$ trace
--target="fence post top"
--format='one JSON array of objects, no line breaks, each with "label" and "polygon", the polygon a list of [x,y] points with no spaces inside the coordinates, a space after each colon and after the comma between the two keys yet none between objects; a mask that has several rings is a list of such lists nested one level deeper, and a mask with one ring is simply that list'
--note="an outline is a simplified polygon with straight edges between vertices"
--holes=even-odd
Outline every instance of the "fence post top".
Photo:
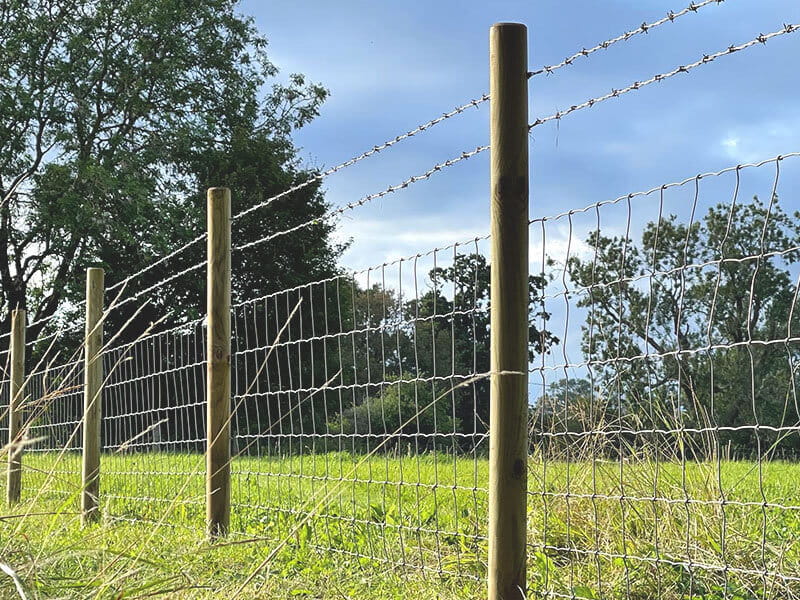
[{"label": "fence post top", "polygon": [[100,267],[88,267],[87,270],[87,276],[91,276],[93,274],[104,274],[104,268]]},{"label": "fence post top", "polygon": [[516,29],[527,30],[527,26],[523,23],[515,22],[497,22],[491,26],[491,29]]}]

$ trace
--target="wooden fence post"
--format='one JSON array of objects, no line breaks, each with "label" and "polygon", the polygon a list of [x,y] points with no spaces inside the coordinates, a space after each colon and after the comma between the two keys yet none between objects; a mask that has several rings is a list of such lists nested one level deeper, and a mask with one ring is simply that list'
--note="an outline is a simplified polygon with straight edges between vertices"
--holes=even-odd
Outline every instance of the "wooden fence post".
[{"label": "wooden fence post", "polygon": [[231,285],[231,196],[229,188],[210,188],[207,193],[208,240],[207,245],[207,436],[206,515],[208,535],[212,538],[226,535],[229,529],[230,513],[230,424],[231,390],[230,366],[231,358],[231,328],[230,307]]},{"label": "wooden fence post", "polygon": [[86,314],[84,352],[84,399],[81,516],[82,526],[99,519],[100,450],[100,426],[101,416],[103,367],[102,360],[103,330],[102,321],[104,298],[104,270],[100,268],[88,268],[87,272],[86,289]]},{"label": "wooden fence post", "polygon": [[13,310],[11,317],[10,359],[9,433],[9,445],[7,479],[7,501],[9,505],[19,502],[21,491],[22,453],[22,403],[24,399],[26,311],[22,310]]},{"label": "wooden fence post", "polygon": [[489,563],[488,576],[490,600],[523,600],[526,596],[526,531],[528,428],[528,241],[529,215],[527,27],[516,23],[499,23],[490,28],[491,255],[490,416],[489,490]]}]

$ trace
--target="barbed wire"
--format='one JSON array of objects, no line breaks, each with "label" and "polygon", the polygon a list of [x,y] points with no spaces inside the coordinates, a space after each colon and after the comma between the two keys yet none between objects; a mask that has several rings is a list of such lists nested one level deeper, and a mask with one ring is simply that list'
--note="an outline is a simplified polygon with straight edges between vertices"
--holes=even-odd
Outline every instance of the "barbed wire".
[{"label": "barbed wire", "polygon": [[345,168],[353,165],[402,141],[429,129],[445,120],[460,114],[470,108],[476,107],[489,100],[489,94],[485,93],[479,98],[457,107],[449,112],[418,126],[411,130],[372,148],[317,175],[280,193],[270,197],[238,213],[231,218],[233,222],[282,198],[317,182]]},{"label": "barbed wire", "polygon": [[572,113],[595,105],[611,98],[615,98],[635,90],[638,90],[654,83],[663,81],[680,73],[685,73],[699,66],[711,63],[717,59],[746,49],[758,44],[765,44],[768,40],[780,36],[793,33],[800,30],[800,24],[787,24],[782,29],[766,34],[761,34],[752,40],[737,46],[733,45],[724,50],[711,54],[704,55],[701,59],[689,64],[679,66],[670,71],[656,75],[647,80],[637,81],[624,88],[614,89],[607,94],[586,101],[580,104],[574,105],[567,109],[542,118],[537,119],[529,125],[529,130],[552,120],[558,120]]},{"label": "barbed wire", "polygon": [[[381,152],[405,140],[413,137],[445,121],[462,113],[471,108],[476,108],[490,99],[487,93],[479,97],[459,106],[404,133],[399,135],[311,177],[304,181],[264,200],[232,216],[232,223],[237,220],[278,200],[303,189],[357,163]],[[207,238],[207,233],[204,232],[178,248],[108,288],[111,292],[117,289],[185,251],[189,248]]]},{"label": "barbed wire", "polygon": [[652,29],[656,28],[664,24],[673,22],[684,15],[697,12],[702,8],[710,4],[720,4],[726,0],[705,0],[698,3],[692,2],[688,7],[676,13],[671,11],[663,18],[653,22],[648,23],[644,23],[635,29],[626,32],[616,37],[604,41],[589,49],[585,48],[575,53],[556,64],[542,67],[528,74],[532,77],[545,73],[550,74],[559,69],[572,64],[577,59],[581,57],[586,57],[600,50],[604,50],[617,43],[625,41],[640,34],[646,34]]},{"label": "barbed wire", "polygon": [[489,149],[489,145],[482,145],[472,150],[463,152],[458,156],[437,164],[421,174],[412,176],[397,184],[389,186],[385,190],[365,196],[358,200],[327,212],[320,217],[308,220],[295,226],[266,236],[239,246],[233,246],[232,251],[243,250],[294,232],[309,226],[337,216],[390,194],[406,188],[415,183],[428,179],[433,175],[464,160],[471,158]]},{"label": "barbed wire", "polygon": [[[196,244],[207,239],[207,232],[204,232],[195,238],[184,244],[178,248],[146,266],[138,271],[128,276],[119,282],[108,287],[108,291],[114,291],[126,285],[130,282],[153,269],[159,265],[180,254]],[[84,300],[79,304],[85,304]]]}]

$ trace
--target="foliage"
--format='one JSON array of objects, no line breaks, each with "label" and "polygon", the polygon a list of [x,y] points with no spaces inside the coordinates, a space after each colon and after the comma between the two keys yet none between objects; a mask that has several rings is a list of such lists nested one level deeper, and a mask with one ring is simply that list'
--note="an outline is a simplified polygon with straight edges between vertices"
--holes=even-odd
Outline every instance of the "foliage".
[{"label": "foliage", "polygon": [[754,431],[755,423],[776,427],[792,425],[800,419],[794,398],[794,371],[791,366],[798,349],[794,342],[774,343],[795,334],[798,323],[794,303],[794,287],[787,267],[800,257],[797,248],[800,231],[797,214],[787,215],[774,198],[766,205],[757,198],[748,204],[718,205],[710,208],[702,220],[685,225],[672,215],[645,226],[640,243],[620,236],[608,237],[595,230],[586,241],[597,252],[596,259],[570,258],[568,269],[573,282],[589,290],[577,303],[588,310],[583,339],[583,352],[595,363],[594,372],[612,409],[626,415],[630,425],[657,427],[742,427],[737,431],[720,431],[718,442],[754,447],[760,434],[762,443],[777,441],[774,433]]},{"label": "foliage", "polygon": [[[277,70],[266,55],[266,39],[256,31],[252,19],[237,14],[235,0],[22,0],[0,4],[1,21],[14,24],[0,31],[0,142],[0,307],[5,312],[14,307],[27,308],[31,321],[55,314],[65,299],[81,297],[84,267],[106,265],[109,285],[178,247],[202,231],[204,208],[202,190],[207,186],[231,185],[236,210],[312,176],[298,167],[289,134],[315,117],[327,91],[295,74],[285,83],[274,83]],[[262,279],[261,287],[282,284],[296,272],[330,273],[338,249],[328,241],[330,226],[315,225],[295,235],[285,252],[294,262],[274,265],[266,274],[286,274],[279,280]],[[326,207],[315,185],[238,224],[240,236],[266,232],[321,215]],[[187,276],[161,291],[141,323],[162,317],[167,307],[197,314],[199,278]],[[203,251],[200,243],[194,251],[139,280],[133,292],[196,261]],[[248,273],[259,272],[271,263],[253,252],[237,257],[242,286],[252,283]],[[291,252],[305,244],[305,253]]]},{"label": "foliage", "polygon": [[[388,378],[378,394],[368,398],[360,405],[347,408],[328,426],[331,433],[357,437],[364,436],[362,440],[353,440],[360,450],[371,450],[381,445],[381,450],[403,449],[408,445],[419,451],[446,447],[452,443],[446,436],[462,429],[458,418],[454,419],[449,390],[442,384],[398,382],[397,378]],[[437,437],[430,434],[442,434]]]}]

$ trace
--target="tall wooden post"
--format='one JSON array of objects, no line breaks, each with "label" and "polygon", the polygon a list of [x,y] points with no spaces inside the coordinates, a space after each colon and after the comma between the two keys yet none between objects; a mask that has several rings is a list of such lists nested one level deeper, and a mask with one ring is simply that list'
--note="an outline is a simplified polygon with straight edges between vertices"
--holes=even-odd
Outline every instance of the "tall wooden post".
[{"label": "tall wooden post", "polygon": [[230,518],[230,423],[231,391],[230,367],[231,355],[231,330],[230,307],[231,285],[231,196],[229,188],[210,188],[207,193],[208,240],[207,245],[207,429],[206,519],[208,535],[213,538],[227,535]]},{"label": "tall wooden post", "polygon": [[528,362],[528,206],[529,195],[528,139],[527,27],[516,23],[499,23],[490,28],[490,57],[491,235],[490,437],[489,496],[489,600],[523,600],[526,596],[526,504],[527,500],[528,404],[527,378]]},{"label": "tall wooden post", "polygon": [[99,516],[100,460],[100,426],[101,418],[103,369],[102,360],[103,330],[102,321],[104,298],[104,270],[100,268],[88,268],[87,272],[86,287],[86,312],[84,354],[84,401],[82,475],[81,516],[82,526],[98,520]]},{"label": "tall wooden post", "polygon": [[11,317],[10,361],[9,431],[9,445],[7,479],[7,501],[9,505],[19,502],[21,492],[22,454],[23,448],[21,443],[22,431],[22,403],[24,399],[26,314],[24,310],[13,310]]}]

